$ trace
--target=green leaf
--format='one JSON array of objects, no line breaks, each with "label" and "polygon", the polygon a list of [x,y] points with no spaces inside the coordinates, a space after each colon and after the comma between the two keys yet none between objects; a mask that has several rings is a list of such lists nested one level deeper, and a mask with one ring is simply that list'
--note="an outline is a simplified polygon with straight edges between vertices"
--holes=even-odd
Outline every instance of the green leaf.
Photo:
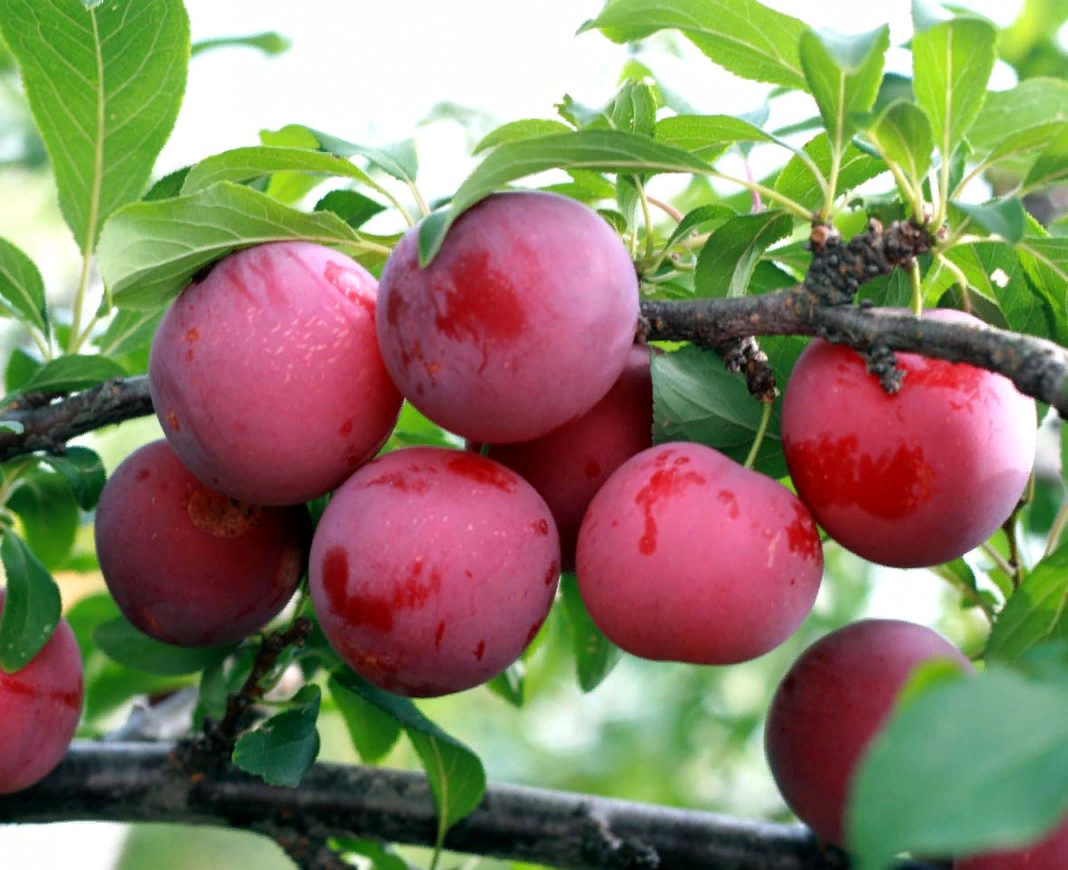
[{"label": "green leaf", "polygon": [[191,56],[195,56],[221,48],[246,47],[258,50],[268,57],[278,56],[288,51],[292,44],[291,40],[273,30],[259,33],[242,36],[227,37],[199,40],[191,46]]},{"label": "green leaf", "polygon": [[156,181],[142,197],[142,201],[151,201],[163,199],[169,199],[180,195],[186,178],[191,170],[192,166],[186,166],[169,173]]},{"label": "green leaf", "polygon": [[49,326],[43,279],[35,263],[20,248],[0,237],[0,315],[12,316],[35,328],[47,339],[49,333]]},{"label": "green leaf", "polygon": [[704,225],[712,222],[721,223],[725,220],[735,216],[736,212],[728,206],[716,203],[699,206],[687,213],[672,232],[664,247],[669,248],[690,233]]},{"label": "green leaf", "polygon": [[503,672],[489,681],[486,685],[491,692],[517,708],[522,708],[525,701],[525,686],[526,668],[524,662],[520,659],[512,664]]},{"label": "green leaf", "polygon": [[401,726],[396,717],[347,688],[334,676],[328,683],[329,690],[341,714],[354,746],[363,762],[371,764],[377,763],[391,751],[401,734]]},{"label": "green leaf", "polygon": [[10,673],[20,669],[30,662],[52,635],[61,617],[61,599],[59,589],[52,577],[24,541],[11,530],[5,530],[0,545],[0,556],[6,576],[6,598],[0,618],[0,669]]},{"label": "green leaf", "polygon": [[79,507],[87,511],[95,507],[106,480],[106,471],[100,457],[91,449],[77,445],[68,447],[62,455],[48,455],[41,460],[63,477],[66,481]]},{"label": "green leaf", "polygon": [[801,21],[773,10],[753,0],[614,0],[594,19],[584,24],[579,33],[596,28],[613,41],[620,43],[637,41],[659,30],[677,28],[710,59],[736,75],[752,80],[802,89],[806,86],[798,48],[805,26]]},{"label": "green leaf", "polygon": [[698,257],[695,278],[695,295],[700,298],[747,296],[749,282],[756,266],[765,250],[791,233],[794,222],[792,216],[780,211],[769,211],[755,214],[732,217],[710,234]]},{"label": "green leaf", "polygon": [[[66,355],[54,359],[38,368],[28,380],[24,382],[18,392],[23,394],[32,392],[55,393],[66,393],[91,387],[110,379],[127,376],[125,370],[117,363],[112,360],[97,356],[79,355]],[[0,405],[9,403],[14,396],[10,394],[0,401]]]},{"label": "green leaf", "polygon": [[[807,164],[795,155],[781,171],[775,184],[775,189],[804,207],[815,210],[822,208],[825,199],[822,189]],[[849,190],[885,172],[887,168],[883,161],[863,152],[854,145],[849,145],[844,151],[839,174],[838,191]],[[826,179],[831,175],[832,159],[829,135],[825,132],[819,134],[807,143],[803,149]]]},{"label": "green leaf", "polygon": [[1068,792],[1064,788],[1064,772],[1068,767],[1068,694],[1061,683],[1035,681],[994,665],[984,674],[934,686],[898,709],[870,747],[855,776],[848,819],[850,845],[855,857],[857,870],[882,870],[897,852],[907,850],[922,854],[957,854],[1032,840],[1048,830],[1068,812]]},{"label": "green leaf", "polygon": [[1063,344],[1068,342],[1068,311],[1066,305],[1068,290],[1068,237],[1028,237],[1016,245],[1016,253],[1029,277],[1038,287],[1042,288],[1053,306],[1057,328],[1056,340]]},{"label": "green leaf", "polygon": [[316,203],[314,210],[331,212],[337,215],[351,227],[357,229],[373,217],[386,210],[386,206],[355,191],[342,189],[329,192]]},{"label": "green leaf", "polygon": [[1068,614],[1064,613],[1068,600],[1068,546],[1062,546],[1037,564],[1021,586],[1015,591],[999,614],[991,632],[984,655],[988,659],[1015,660],[1036,645],[1051,641],[1068,640]]},{"label": "green leaf", "polygon": [[305,128],[318,142],[320,147],[333,154],[344,157],[349,157],[358,155],[368,160],[370,164],[380,169],[396,179],[407,184],[415,183],[418,167],[417,157],[413,140],[407,140],[380,148],[375,148],[356,144],[311,128]]},{"label": "green leaf", "polygon": [[462,743],[447,734],[422,714],[410,699],[399,697],[371,685],[351,671],[344,670],[333,675],[340,685],[393,716],[404,729],[428,776],[438,815],[438,841],[439,847],[447,829],[475,809],[484,795],[486,782],[484,769],[478,756]]},{"label": "green leaf", "polygon": [[106,222],[98,249],[100,271],[118,306],[138,310],[155,310],[165,305],[185,287],[196,272],[203,267],[239,249],[274,241],[303,240],[336,247],[359,244],[359,235],[337,216],[329,212],[308,214],[292,209],[257,191],[225,181],[191,195],[171,199],[127,205]]},{"label": "green leaf", "polygon": [[1011,90],[988,92],[981,109],[967,134],[974,151],[980,155],[995,150],[996,146],[1009,136],[1058,121],[1068,121],[1068,81],[1051,78],[1033,78],[1022,82]]},{"label": "green leaf", "polygon": [[17,487],[8,500],[7,505],[21,520],[26,542],[46,569],[55,570],[65,562],[73,546],[79,520],[78,505],[65,477],[39,467],[27,472],[19,479]]},{"label": "green leaf", "polygon": [[645,136],[652,136],[656,122],[657,105],[655,95],[649,86],[640,82],[626,81],[605,111],[613,128]]},{"label": "green leaf", "polygon": [[142,633],[121,616],[98,626],[94,633],[94,642],[112,660],[128,668],[142,672],[167,676],[177,676],[195,673],[224,658],[234,649],[235,645],[196,648],[175,646],[161,642]]},{"label": "green leaf", "polygon": [[164,311],[139,311],[123,309],[117,312],[105,330],[94,342],[101,354],[110,357],[119,357],[148,345],[153,338]]},{"label": "green leaf", "polygon": [[587,693],[598,687],[617,665],[622,656],[622,651],[614,644],[608,640],[592,620],[579,594],[576,578],[573,573],[566,573],[561,576],[560,587],[568,620],[571,626],[572,646],[575,659],[576,672],[580,688]]},{"label": "green leaf", "polygon": [[233,149],[207,158],[191,168],[182,187],[182,195],[189,195],[206,189],[222,181],[242,183],[283,171],[309,172],[329,177],[346,177],[366,184],[377,190],[379,186],[361,169],[345,158],[328,153],[300,148],[263,145]]},{"label": "green leaf", "polygon": [[956,18],[915,34],[912,44],[915,100],[930,118],[935,140],[944,161],[953,152],[979,114],[995,59],[996,29],[986,21],[972,18]]},{"label": "green leaf", "polygon": [[1013,198],[997,200],[982,204],[974,204],[951,201],[952,205],[964,213],[989,233],[999,236],[1007,242],[1014,244],[1023,238],[1025,225],[1025,210],[1019,199]]},{"label": "green leaf", "polygon": [[572,133],[546,136],[504,144],[493,150],[460,186],[446,211],[436,213],[423,221],[420,228],[420,260],[425,266],[436,253],[449,227],[463,211],[511,181],[552,168],[579,169],[627,173],[686,172],[704,173],[710,170],[707,163],[685,151],[631,133],[609,130],[585,130]]},{"label": "green leaf", "polygon": [[368,870],[412,870],[411,866],[389,846],[373,840],[362,840],[342,839],[338,841],[339,848],[343,853],[359,855],[369,860],[370,864]]},{"label": "green leaf", "polygon": [[[744,462],[758,430],[762,413],[762,405],[749,394],[744,378],[727,371],[721,358],[713,352],[689,346],[678,351],[654,357],[651,366],[654,398],[654,443],[681,440],[694,441],[721,451],[739,463]],[[787,474],[779,431],[779,408],[775,409],[753,469],[777,479]]]},{"label": "green leaf", "polygon": [[321,700],[320,688],[316,685],[306,685],[292,701],[295,706],[271,717],[254,730],[242,735],[235,745],[232,760],[235,765],[245,771],[259,776],[270,785],[296,788],[315,761],[320,749],[320,739],[316,726]]},{"label": "green leaf", "polygon": [[1030,152],[1045,147],[1054,140],[1062,140],[1065,132],[1068,128],[1068,121],[1056,121],[1048,123],[1014,130],[998,141],[982,161],[989,167],[1001,162],[1021,158]]},{"label": "green leaf", "polygon": [[915,184],[919,184],[930,167],[934,143],[930,123],[925,113],[913,102],[898,100],[887,106],[867,132],[886,161],[900,166],[906,177]]},{"label": "green leaf", "polygon": [[1026,190],[1035,190],[1052,185],[1068,176],[1068,123],[1058,126],[1052,133],[1045,148],[1028,171],[1021,186]]},{"label": "green leaf", "polygon": [[558,133],[570,132],[570,128],[560,121],[544,119],[524,119],[506,123],[496,128],[486,135],[473,147],[472,155],[506,143]]},{"label": "green leaf", "polygon": [[83,252],[93,249],[103,220],[114,211],[141,196],[157,157],[173,127],[184,92],[189,54],[189,24],[182,0],[115,0],[88,10],[76,0],[6,0],[0,6],[0,30],[19,63],[28,102],[48,150],[58,190],[61,210]]},{"label": "green leaf", "polygon": [[879,90],[885,56],[889,43],[889,27],[885,25],[874,31],[851,38],[805,31],[800,40],[800,58],[809,88],[815,99],[826,129],[832,141],[844,145],[857,129],[857,116],[867,112],[872,108]]},{"label": "green leaf", "polygon": [[778,139],[745,120],[730,115],[676,115],[661,119],[655,125],[654,134],[657,141],[682,149],[711,162],[720,156],[730,145],[741,142],[768,142],[781,144]]}]

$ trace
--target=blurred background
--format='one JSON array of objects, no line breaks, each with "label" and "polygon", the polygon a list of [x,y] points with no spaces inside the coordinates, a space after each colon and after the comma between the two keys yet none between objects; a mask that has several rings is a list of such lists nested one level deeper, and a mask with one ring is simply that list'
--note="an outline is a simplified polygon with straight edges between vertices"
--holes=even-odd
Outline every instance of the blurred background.
[{"label": "blurred background", "polygon": [[[288,49],[274,54],[248,47],[219,47],[193,57],[183,111],[158,166],[159,175],[228,148],[258,143],[260,131],[298,122],[364,145],[379,146],[415,136],[420,165],[420,186],[429,201],[452,192],[474,164],[469,149],[482,135],[505,120],[554,117],[554,105],[568,93],[580,103],[597,107],[610,100],[631,50],[593,33],[573,36],[582,23],[601,10],[600,0],[544,0],[536,5],[477,0],[380,4],[352,0],[240,3],[229,0],[186,0],[195,42],[272,31],[288,40]],[[981,618],[961,609],[955,591],[929,572],[876,569],[832,545],[826,548],[828,578],[811,618],[786,645],[756,661],[731,668],[703,668],[625,659],[599,688],[584,696],[575,682],[568,624],[554,614],[527,662],[527,705],[519,711],[483,688],[420,705],[427,714],[482,755],[489,778],[784,821],[789,817],[767,772],[762,749],[762,718],[772,690],[793,659],[819,635],[859,616],[901,617],[937,627],[970,653],[984,636]],[[0,851],[5,866],[65,866],[81,870],[197,868],[291,867],[276,845],[250,835],[221,831],[76,823],[62,828],[0,827]],[[11,65],[0,77],[0,233],[38,261],[53,299],[63,300],[77,283],[79,256],[58,211],[44,152],[34,134]],[[658,35],[637,48],[638,56],[662,82],[700,112],[736,114],[754,110],[765,100],[769,88],[730,77],[678,36]],[[910,4],[904,0],[881,4],[772,0],[766,4],[817,27],[856,34],[890,22],[892,44],[901,45],[911,36]],[[1017,69],[1029,58],[1046,74],[1062,75],[1067,68],[1060,39],[1039,14],[1047,3],[1029,3],[1030,22],[1012,42]],[[102,587],[91,558],[91,528],[77,528],[74,553],[58,573],[67,607]],[[154,420],[127,423],[91,440],[110,470],[133,448],[160,435]],[[130,709],[129,687],[108,694],[108,662],[94,661],[98,722],[118,725]],[[322,717],[323,759],[357,761],[340,716]],[[1007,28],[1024,5],[1006,0],[972,0],[968,5]],[[809,117],[813,107],[801,96],[775,101],[773,126]],[[1040,492],[1033,523],[1042,524],[1060,496],[1059,482]],[[898,48],[888,58],[888,70],[910,74],[910,56]],[[994,87],[1011,87],[1018,74],[1003,62],[995,72]],[[393,766],[416,766],[405,743],[386,761]],[[459,858],[448,866],[495,868],[495,862]],[[169,687],[154,677],[139,688],[147,693]]]}]

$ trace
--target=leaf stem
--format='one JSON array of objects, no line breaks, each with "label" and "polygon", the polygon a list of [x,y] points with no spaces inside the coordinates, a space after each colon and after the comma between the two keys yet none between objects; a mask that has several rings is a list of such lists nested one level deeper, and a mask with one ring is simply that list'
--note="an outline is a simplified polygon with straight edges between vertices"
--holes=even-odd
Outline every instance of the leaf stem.
[{"label": "leaf stem", "polygon": [[954,575],[952,571],[946,569],[942,566],[934,566],[931,570],[938,576],[961,593],[964,598],[981,609],[989,621],[993,621],[995,614],[995,609],[993,605],[973,588]]},{"label": "leaf stem", "polygon": [[814,216],[811,210],[807,209],[792,199],[781,194],[773,189],[757,183],[722,173],[717,170],[711,170],[708,174],[712,177],[718,178],[729,183],[736,184],[748,190],[757,192],[767,199],[778,203],[787,211],[804,220],[809,221],[813,220]]},{"label": "leaf stem", "polygon": [[1015,577],[1015,572],[1012,566],[1006,558],[994,547],[988,542],[983,542],[980,547],[984,553],[994,562],[996,567],[1003,571],[1010,579]]},{"label": "leaf stem", "polygon": [[970,283],[966,276],[960,268],[943,254],[939,252],[936,256],[938,263],[952,273],[961,287],[961,291],[964,304],[964,311],[971,313]]},{"label": "leaf stem", "polygon": [[744,467],[751,470],[754,464],[767,431],[771,416],[774,402],[769,401],[763,402],[762,416],[752,445],[744,463]]},{"label": "leaf stem", "polygon": [[[424,217],[432,213],[426,201],[421,192],[414,181],[409,181],[407,185],[415,200],[416,204],[419,209],[422,216]],[[413,225],[409,218],[409,226]],[[409,217],[405,214],[406,219]]]},{"label": "leaf stem", "polygon": [[641,205],[646,231],[645,246],[645,257],[650,258],[655,254],[654,245],[654,239],[653,224],[649,201],[645,192],[644,186],[638,177],[634,177],[634,181],[639,197],[639,201]]},{"label": "leaf stem", "polygon": [[657,207],[667,214],[678,223],[682,221],[685,215],[669,203],[654,197],[647,196],[648,202]]},{"label": "leaf stem", "polygon": [[909,269],[912,289],[911,309],[917,317],[922,316],[924,302],[922,288],[922,278],[919,261],[914,258]]},{"label": "leaf stem", "polygon": [[1044,557],[1051,555],[1058,547],[1065,529],[1068,524],[1068,496],[1066,496],[1056,515],[1052,524],[1046,546],[1044,552]]}]

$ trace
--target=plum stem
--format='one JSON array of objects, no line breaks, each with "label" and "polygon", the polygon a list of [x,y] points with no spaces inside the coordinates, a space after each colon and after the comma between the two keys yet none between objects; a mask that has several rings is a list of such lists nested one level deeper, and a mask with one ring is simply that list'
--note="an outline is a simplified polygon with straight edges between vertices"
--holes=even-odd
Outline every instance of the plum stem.
[{"label": "plum stem", "polygon": [[744,464],[745,468],[751,470],[754,464],[767,431],[771,416],[773,407],[773,401],[766,400],[761,403],[763,404],[761,419],[754,440]]},{"label": "plum stem", "polygon": [[914,259],[911,263],[909,268],[912,289],[911,304],[911,308],[914,314],[918,317],[922,315],[923,307],[922,276],[918,260]]}]

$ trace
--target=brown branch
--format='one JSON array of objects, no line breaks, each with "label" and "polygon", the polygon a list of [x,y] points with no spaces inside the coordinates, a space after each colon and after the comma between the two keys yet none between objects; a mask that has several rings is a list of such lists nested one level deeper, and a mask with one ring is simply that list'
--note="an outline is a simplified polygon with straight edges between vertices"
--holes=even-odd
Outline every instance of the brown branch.
[{"label": "brown branch", "polygon": [[[426,846],[434,844],[436,832],[434,803],[426,778],[418,773],[353,765],[315,764],[297,789],[271,786],[228,765],[216,770],[191,774],[173,760],[174,744],[76,743],[56,771],[37,785],[13,795],[0,796],[0,823],[36,823],[75,820],[142,821],[216,825],[255,831],[275,839],[306,867],[336,867],[321,846],[329,838],[364,838]],[[849,862],[841,851],[821,845],[801,826],[744,821],[715,814],[563,792],[506,785],[490,785],[478,809],[449,830],[445,843],[451,850],[576,870],[843,870]],[[932,864],[900,864],[899,869],[933,870]]]}]

